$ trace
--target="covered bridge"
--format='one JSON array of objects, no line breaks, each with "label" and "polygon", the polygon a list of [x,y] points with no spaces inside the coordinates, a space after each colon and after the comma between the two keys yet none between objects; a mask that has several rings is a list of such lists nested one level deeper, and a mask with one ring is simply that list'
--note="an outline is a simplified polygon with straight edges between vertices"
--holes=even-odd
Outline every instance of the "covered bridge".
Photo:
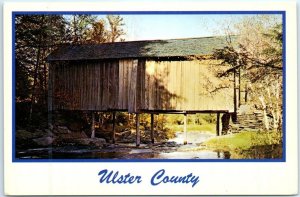
[{"label": "covered bridge", "polygon": [[[94,112],[99,111],[124,111],[137,114],[137,145],[139,144],[138,113],[151,113],[151,122],[153,134],[153,114],[164,113],[183,113],[185,122],[187,113],[217,113],[217,122],[219,122],[220,113],[234,112],[233,89],[233,83],[229,79],[216,77],[218,73],[227,68],[218,66],[219,61],[212,59],[213,50],[224,47],[226,43],[225,37],[204,37],[200,38],[162,40],[120,42],[98,44],[68,45],[61,47],[48,56],[49,65],[49,80],[48,109],[50,113],[54,110],[81,110]],[[217,135],[220,131],[219,123],[217,123]]]}]

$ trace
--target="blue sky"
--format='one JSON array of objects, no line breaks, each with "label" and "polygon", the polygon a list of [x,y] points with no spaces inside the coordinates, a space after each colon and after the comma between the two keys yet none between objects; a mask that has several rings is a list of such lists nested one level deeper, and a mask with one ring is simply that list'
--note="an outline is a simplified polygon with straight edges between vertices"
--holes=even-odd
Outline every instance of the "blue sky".
[{"label": "blue sky", "polygon": [[222,26],[230,21],[236,21],[240,20],[244,16],[240,15],[204,15],[197,14],[199,15],[123,15],[125,26],[126,34],[127,32],[126,40],[143,40],[164,39],[181,38],[210,36],[217,35],[221,35]]},{"label": "blue sky", "polygon": [[175,14],[158,14],[143,15],[120,15],[124,19],[126,36],[124,37],[126,41],[137,40],[143,40],[166,39],[182,38],[201,37],[221,35],[224,35],[224,26],[231,26],[235,23],[241,20],[245,17],[249,17],[251,15],[241,14]]},{"label": "blue sky", "polygon": [[[224,31],[225,27],[232,26],[242,20],[246,17],[253,16],[257,16],[260,14],[191,14],[184,13],[186,14],[152,14],[131,14],[125,13],[127,14],[120,15],[123,19],[124,24],[124,28],[126,35],[121,38],[125,38],[125,41],[140,40],[174,39],[181,38],[203,37],[220,35],[224,35]],[[107,14],[93,15],[99,18],[105,18]],[[277,15],[277,19],[281,20],[281,15]],[[69,19],[70,15],[65,15],[65,17]]]}]

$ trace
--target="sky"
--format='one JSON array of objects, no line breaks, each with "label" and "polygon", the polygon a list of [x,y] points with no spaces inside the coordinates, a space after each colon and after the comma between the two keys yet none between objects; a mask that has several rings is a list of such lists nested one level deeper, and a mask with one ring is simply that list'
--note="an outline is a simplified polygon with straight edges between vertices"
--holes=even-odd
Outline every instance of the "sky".
[{"label": "sky", "polygon": [[124,37],[126,41],[139,40],[171,39],[181,38],[202,37],[221,35],[224,35],[225,26],[238,22],[244,18],[251,16],[244,14],[207,14],[209,15],[201,14],[164,14],[156,15],[120,15],[124,20],[125,25],[124,27],[126,34]]},{"label": "sky", "polygon": [[[213,36],[224,35],[224,29],[228,27],[228,26],[233,27],[233,24],[237,23],[247,17],[252,16],[257,16],[260,14],[190,14],[155,14],[135,14],[128,13],[119,15],[123,18],[124,25],[123,28],[126,34],[127,35],[122,36],[126,41],[141,40],[173,39],[183,38],[204,37]],[[108,14],[92,15],[95,16],[99,19],[101,18],[105,18]],[[71,15],[66,14],[68,15],[63,15],[70,21]],[[277,15],[277,19],[281,22],[281,15]],[[276,14],[272,14],[273,17]]]},{"label": "sky", "polygon": [[126,40],[142,40],[165,39],[181,38],[198,37],[204,37],[209,36],[220,35],[222,27],[226,21],[230,21],[234,20],[236,21],[240,20],[243,16],[221,15],[180,15],[126,15],[122,16],[124,20],[125,26],[125,30],[127,34],[125,37]]}]

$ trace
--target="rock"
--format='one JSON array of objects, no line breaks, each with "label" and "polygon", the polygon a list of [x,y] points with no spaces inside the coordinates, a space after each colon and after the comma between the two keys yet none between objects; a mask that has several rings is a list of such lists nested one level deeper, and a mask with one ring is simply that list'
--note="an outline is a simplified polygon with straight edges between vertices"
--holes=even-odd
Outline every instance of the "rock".
[{"label": "rock", "polygon": [[84,131],[80,131],[82,132],[76,132],[79,133],[81,139],[82,138],[88,138],[88,137]]},{"label": "rock", "polygon": [[[96,129],[95,132],[95,137],[98,138],[103,138],[107,140],[113,139],[112,138],[112,134],[113,134],[111,130],[100,129]],[[91,136],[91,133],[90,132],[86,135]]]},{"label": "rock", "polygon": [[53,134],[50,129],[46,129],[44,130],[47,136],[53,136]]},{"label": "rock", "polygon": [[26,140],[34,138],[42,137],[44,134],[44,132],[39,131],[35,131],[31,132],[26,130],[17,130],[16,133],[16,137],[17,139]]},{"label": "rock", "polygon": [[57,129],[54,130],[54,133],[59,133],[64,134],[71,133],[71,131],[65,126],[57,126]]},{"label": "rock", "polygon": [[54,138],[49,136],[45,137],[44,137],[33,139],[33,140],[37,145],[42,146],[48,146],[52,144],[54,140]]},{"label": "rock", "polygon": [[53,124],[49,123],[51,124],[48,124],[48,128],[52,131],[54,128]]},{"label": "rock", "polygon": [[81,131],[83,129],[83,125],[79,122],[72,122],[68,125],[68,129],[72,131]]},{"label": "rock", "polygon": [[103,147],[104,145],[105,143],[106,145],[106,140],[102,138],[87,138],[83,139],[77,139],[73,141],[78,145],[85,146]]},{"label": "rock", "polygon": [[121,136],[126,138],[127,137],[130,135],[131,135],[131,131],[130,130],[126,130],[121,133],[120,134]]}]

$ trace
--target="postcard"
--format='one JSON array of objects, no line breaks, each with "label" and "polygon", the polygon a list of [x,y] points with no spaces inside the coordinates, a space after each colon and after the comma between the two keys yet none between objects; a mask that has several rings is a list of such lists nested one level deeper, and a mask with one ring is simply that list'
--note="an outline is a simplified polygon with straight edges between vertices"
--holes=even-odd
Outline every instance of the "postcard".
[{"label": "postcard", "polygon": [[276,195],[298,194],[297,89],[297,60],[296,3],[291,1],[283,2],[272,1],[262,2],[207,2],[177,1],[173,5],[168,2],[145,2],[129,1],[122,3],[105,1],[96,3],[5,3],[4,8],[4,151],[5,194],[10,195]]}]

